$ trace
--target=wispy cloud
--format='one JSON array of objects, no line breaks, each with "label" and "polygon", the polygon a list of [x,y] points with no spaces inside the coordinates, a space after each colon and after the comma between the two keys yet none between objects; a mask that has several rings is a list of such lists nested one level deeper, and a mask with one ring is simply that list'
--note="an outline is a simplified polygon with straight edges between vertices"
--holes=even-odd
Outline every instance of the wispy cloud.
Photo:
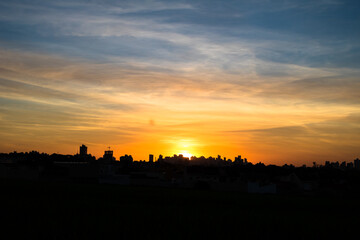
[{"label": "wispy cloud", "polygon": [[293,99],[306,101],[319,102],[327,104],[341,104],[339,105],[348,104],[360,104],[360,96],[359,92],[360,86],[360,78],[336,77],[325,77],[321,78],[314,78],[297,80],[289,82],[273,85],[269,89],[265,89],[258,95],[272,98]]},{"label": "wispy cloud", "polygon": [[[344,117],[334,118],[330,120],[323,121],[301,125],[297,125],[258,129],[234,131],[232,133],[238,144],[247,146],[253,152],[257,152],[254,156],[269,155],[270,162],[291,162],[299,164],[306,162],[310,163],[313,161],[317,161],[323,164],[326,159],[332,161],[337,160],[342,161],[354,158],[359,152],[356,147],[360,143],[359,132],[360,134],[359,114],[352,114]],[[260,149],[266,149],[271,152],[268,152]]]},{"label": "wispy cloud", "polygon": [[[310,145],[312,140],[321,142],[321,153],[326,152],[328,146],[336,143],[331,134],[336,132],[342,141],[347,142],[343,147],[354,152],[353,145],[357,140],[358,126],[345,117],[359,114],[359,62],[360,56],[358,3],[331,0],[315,1],[243,1],[237,2],[201,1],[39,1],[35,2],[19,1],[0,2],[0,91],[1,95],[0,122],[4,130],[1,139],[9,138],[13,145],[22,134],[28,139],[38,136],[38,143],[53,136],[55,142],[64,144],[68,135],[74,142],[86,140],[96,148],[99,155],[104,144],[121,142],[125,149],[141,149],[141,145],[151,148],[152,141],[158,147],[171,147],[166,138],[169,133],[175,141],[192,139],[201,151],[226,149],[235,154],[239,142],[245,150],[256,152],[268,150],[268,146],[292,144],[289,155],[300,154],[299,148]],[[10,145],[0,145],[0,149],[7,149]],[[267,159],[265,155],[257,154],[260,159]],[[25,139],[22,144],[29,144]]]}]

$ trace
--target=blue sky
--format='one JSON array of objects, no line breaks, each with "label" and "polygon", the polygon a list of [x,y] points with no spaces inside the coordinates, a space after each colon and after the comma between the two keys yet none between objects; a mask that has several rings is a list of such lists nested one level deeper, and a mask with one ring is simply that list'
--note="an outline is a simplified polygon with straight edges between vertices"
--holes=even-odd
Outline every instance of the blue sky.
[{"label": "blue sky", "polygon": [[[157,138],[157,149],[168,148],[178,152],[172,144],[177,141],[198,142],[192,151],[202,155],[212,146],[223,154],[246,150],[255,158],[270,162],[275,160],[259,153],[272,148],[269,131],[278,136],[278,146],[289,144],[278,130],[286,128],[290,138],[306,141],[300,146],[311,146],[311,141],[320,141],[321,149],[308,149],[305,153],[309,159],[319,158],[323,160],[332,154],[327,152],[339,142],[347,142],[337,156],[358,157],[356,147],[360,140],[356,135],[360,128],[353,120],[359,115],[360,91],[360,4],[356,1],[320,0],[315,1],[258,0],[254,1],[0,1],[0,89],[1,95],[0,120],[4,126],[2,139],[11,139],[0,146],[1,152],[18,149],[43,148],[57,151],[56,146],[64,144],[65,152],[71,152],[71,146],[84,142],[100,153],[105,145],[117,146],[122,143],[128,151],[140,147],[149,152],[149,139]],[[200,139],[191,139],[197,124],[203,125],[204,131],[196,132]],[[57,137],[51,145],[43,132],[50,132]],[[217,143],[229,139],[226,146],[213,143],[203,144],[205,138]],[[295,150],[287,155],[287,159],[298,158],[299,153]],[[276,157],[284,155],[280,147],[275,147]],[[166,133],[173,135],[175,140],[164,140]],[[247,138],[232,134],[247,131]],[[353,136],[343,135],[344,131],[354,132]],[[74,141],[65,141],[69,134]],[[326,139],[327,134],[338,138]],[[299,137],[299,128],[305,133]],[[243,145],[239,151],[234,145]],[[345,131],[343,125],[352,126]]]},{"label": "blue sky", "polygon": [[[168,1],[10,1],[1,1],[1,40],[4,45],[10,48],[61,54],[71,56],[106,60],[108,56],[116,56],[165,61],[198,61],[209,58],[209,54],[202,53],[201,46],[207,47],[237,43],[251,49],[256,59],[279,63],[287,63],[315,67],[358,67],[360,53],[358,40],[360,23],[359,4],[355,1],[330,1]],[[177,53],[187,51],[186,57],[180,58]]]}]

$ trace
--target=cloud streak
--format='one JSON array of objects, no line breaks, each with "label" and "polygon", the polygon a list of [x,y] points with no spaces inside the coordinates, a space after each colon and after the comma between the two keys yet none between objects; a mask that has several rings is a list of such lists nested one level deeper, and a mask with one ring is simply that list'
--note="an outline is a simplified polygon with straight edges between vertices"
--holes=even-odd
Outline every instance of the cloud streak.
[{"label": "cloud streak", "polygon": [[[105,145],[121,143],[120,149],[127,153],[140,149],[139,157],[144,159],[150,151],[160,155],[162,149],[169,149],[168,154],[176,153],[176,142],[193,142],[193,154],[238,154],[242,149],[258,160],[270,161],[265,152],[275,148],[273,161],[284,156],[295,157],[303,154],[311,159],[328,157],[329,146],[334,147],[337,142],[347,157],[358,152],[353,147],[357,140],[358,125],[348,120],[358,117],[359,91],[360,33],[359,4],[349,1],[250,1],[229,1],[222,3],[215,1],[66,1],[55,2],[39,1],[32,3],[18,0],[0,2],[0,91],[1,95],[0,122],[4,127],[0,139],[9,139],[7,144],[0,145],[0,150],[5,151],[21,142],[23,149],[39,146],[45,142],[48,149],[54,149],[58,145],[71,152],[71,144],[88,143],[99,157]],[[318,153],[301,151],[319,142]],[[279,148],[291,144],[286,153]],[[31,145],[31,138],[36,138],[37,145]],[[54,136],[52,144],[49,137]]]}]

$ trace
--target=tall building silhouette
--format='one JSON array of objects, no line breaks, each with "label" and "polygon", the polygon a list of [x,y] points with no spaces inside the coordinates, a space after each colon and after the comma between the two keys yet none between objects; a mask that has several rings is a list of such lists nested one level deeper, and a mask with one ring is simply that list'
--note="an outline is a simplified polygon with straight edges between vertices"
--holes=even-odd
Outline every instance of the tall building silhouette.
[{"label": "tall building silhouette", "polygon": [[149,162],[152,163],[154,162],[154,155],[153,154],[149,154]]},{"label": "tall building silhouette", "polygon": [[82,156],[86,156],[87,154],[87,145],[86,147],[83,143],[80,147],[80,155]]},{"label": "tall building silhouette", "polygon": [[360,159],[358,158],[357,157],[354,161],[354,168],[356,169],[360,169]]}]

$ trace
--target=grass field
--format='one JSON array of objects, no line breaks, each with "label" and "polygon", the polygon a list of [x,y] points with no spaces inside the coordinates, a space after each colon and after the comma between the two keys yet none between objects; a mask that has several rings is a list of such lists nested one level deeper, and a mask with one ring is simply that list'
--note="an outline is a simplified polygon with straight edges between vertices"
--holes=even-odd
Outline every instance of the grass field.
[{"label": "grass field", "polygon": [[337,236],[345,238],[352,233],[356,233],[359,225],[359,198],[258,195],[229,192],[120,186],[116,185],[51,183],[43,183],[19,181],[1,181],[0,183],[1,191],[1,218],[6,222],[2,226],[2,234],[20,235],[28,239],[77,239],[92,238],[103,239],[107,238],[120,239],[204,239],[208,238],[223,239],[267,239],[272,238],[303,239],[319,239]]}]

